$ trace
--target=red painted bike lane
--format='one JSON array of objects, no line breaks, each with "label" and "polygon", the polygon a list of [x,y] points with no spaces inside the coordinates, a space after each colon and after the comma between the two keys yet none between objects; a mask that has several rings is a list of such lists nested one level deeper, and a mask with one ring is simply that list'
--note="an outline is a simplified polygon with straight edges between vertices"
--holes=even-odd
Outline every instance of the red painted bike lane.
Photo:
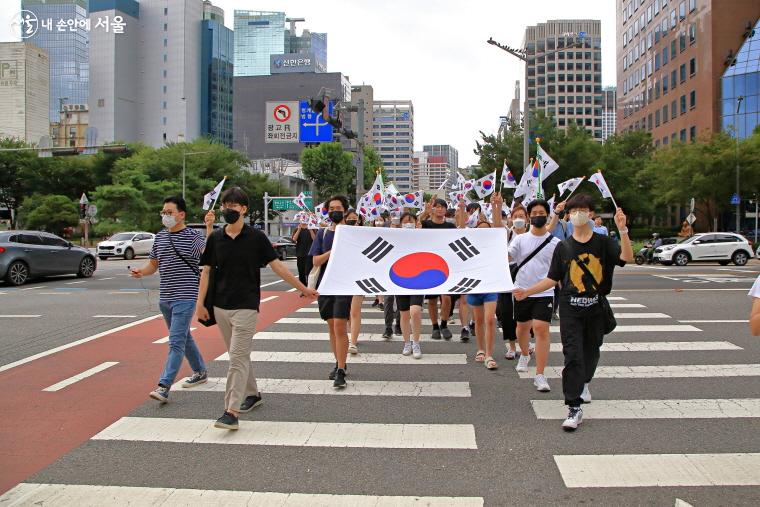
[{"label": "red painted bike lane", "polygon": [[[0,420],[0,493],[8,490],[88,440],[94,435],[145,402],[163,367],[166,357],[166,345],[152,343],[168,334],[163,318],[158,315],[153,319],[26,363],[0,373],[0,404],[2,411]],[[262,299],[272,296],[278,297],[263,304],[256,330],[263,330],[274,322],[308,303],[295,292],[262,292]],[[226,351],[217,327],[206,328],[195,322],[193,334],[205,359],[208,363]],[[119,363],[53,393],[42,390],[106,362]],[[178,377],[188,375],[190,370],[185,361]]]}]

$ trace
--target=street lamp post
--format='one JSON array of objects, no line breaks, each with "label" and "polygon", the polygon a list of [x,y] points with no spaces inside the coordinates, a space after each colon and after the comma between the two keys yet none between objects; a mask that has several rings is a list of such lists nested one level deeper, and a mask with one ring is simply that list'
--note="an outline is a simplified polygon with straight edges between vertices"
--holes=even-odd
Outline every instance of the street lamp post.
[{"label": "street lamp post", "polygon": [[186,197],[186,157],[193,155],[210,153],[210,151],[200,151],[196,152],[183,152],[182,178],[182,196],[184,200]]},{"label": "street lamp post", "polygon": [[739,156],[739,141],[738,118],[742,102],[744,98],[743,96],[737,96],[737,108],[734,123],[734,132],[736,140],[736,152],[735,157],[736,165],[735,169],[736,175],[736,194],[737,198],[736,205],[736,232],[739,233],[741,220],[740,219],[740,208],[741,204],[740,193],[740,179]]}]

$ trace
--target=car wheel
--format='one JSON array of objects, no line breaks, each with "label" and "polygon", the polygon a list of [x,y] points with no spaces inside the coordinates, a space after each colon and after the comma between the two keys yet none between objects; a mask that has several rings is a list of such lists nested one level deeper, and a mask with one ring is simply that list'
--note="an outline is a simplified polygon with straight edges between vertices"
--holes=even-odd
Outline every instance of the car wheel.
[{"label": "car wheel", "polygon": [[682,267],[687,265],[690,260],[689,256],[687,253],[683,252],[677,252],[673,257],[673,261],[675,265],[680,266]]},{"label": "car wheel", "polygon": [[80,261],[79,271],[77,272],[77,276],[81,278],[87,278],[91,277],[94,273],[96,267],[94,258],[87,256]]},{"label": "car wheel", "polygon": [[286,251],[285,249],[282,249],[278,250],[278,256],[281,261],[285,261],[287,257]]},{"label": "car wheel", "polygon": [[729,261],[718,261],[719,265],[723,266],[727,266],[729,263]]},{"label": "car wheel", "polygon": [[747,264],[749,257],[746,252],[742,251],[736,251],[732,257],[732,261],[735,265],[739,266],[743,266]]},{"label": "car wheel", "polygon": [[132,260],[134,257],[134,250],[131,248],[127,248],[124,253],[124,259],[127,260]]},{"label": "car wheel", "polygon": [[19,286],[24,284],[29,279],[29,268],[23,261],[14,261],[8,268],[5,279],[10,284],[14,286]]},{"label": "car wheel", "polygon": [[101,256],[99,256],[99,259],[102,261],[106,261],[107,259],[107,257]]}]

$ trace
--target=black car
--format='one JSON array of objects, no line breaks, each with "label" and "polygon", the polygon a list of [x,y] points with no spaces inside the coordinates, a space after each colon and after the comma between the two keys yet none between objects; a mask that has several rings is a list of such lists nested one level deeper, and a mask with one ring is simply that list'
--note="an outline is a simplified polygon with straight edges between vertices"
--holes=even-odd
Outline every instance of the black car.
[{"label": "black car", "polygon": [[296,257],[296,244],[292,241],[291,237],[285,236],[268,236],[268,237],[274,248],[280,260],[285,260],[289,257]]},{"label": "black car", "polygon": [[88,249],[77,246],[53,234],[36,231],[21,231],[15,230],[0,232],[0,278],[4,278],[8,283],[15,286],[22,285],[31,278],[43,276],[74,274],[83,278],[90,278],[96,270],[97,265],[95,257]]}]

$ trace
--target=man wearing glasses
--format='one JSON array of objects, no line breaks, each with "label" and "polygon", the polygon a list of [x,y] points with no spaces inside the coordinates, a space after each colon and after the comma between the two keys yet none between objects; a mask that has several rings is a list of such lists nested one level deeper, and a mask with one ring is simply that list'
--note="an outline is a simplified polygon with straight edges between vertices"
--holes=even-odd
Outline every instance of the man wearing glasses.
[{"label": "man wearing glasses", "polygon": [[[168,402],[170,389],[175,380],[182,363],[182,358],[186,357],[193,371],[193,375],[182,384],[182,388],[191,388],[207,382],[207,375],[205,363],[197,346],[189,331],[197,299],[200,274],[198,264],[205,245],[205,238],[201,233],[185,226],[186,204],[182,197],[168,197],[164,202],[161,214],[164,229],[157,234],[147,263],[141,268],[131,270],[131,275],[135,278],[151,275],[160,270],[160,290],[159,307],[169,329],[169,349],[167,359],[157,387],[148,395],[163,404]],[[213,225],[213,219],[206,218],[207,234],[211,232]]]}]

